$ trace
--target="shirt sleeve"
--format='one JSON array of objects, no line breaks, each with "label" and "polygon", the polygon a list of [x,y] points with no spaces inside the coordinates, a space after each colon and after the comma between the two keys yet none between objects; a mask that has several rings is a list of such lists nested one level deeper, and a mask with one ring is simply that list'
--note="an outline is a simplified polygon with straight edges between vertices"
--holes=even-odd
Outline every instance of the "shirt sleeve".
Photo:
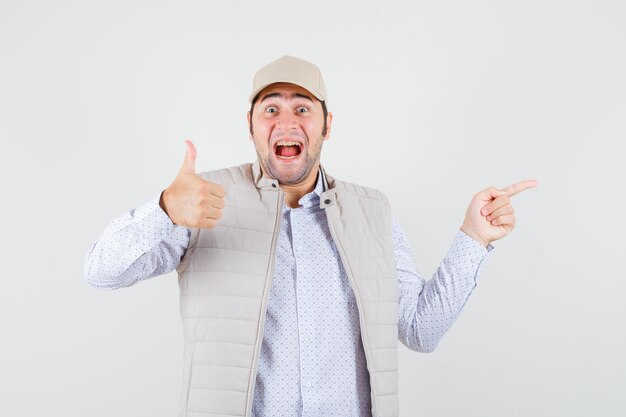
[{"label": "shirt sleeve", "polygon": [[188,246],[191,233],[189,228],[175,225],[159,205],[160,195],[151,199],[142,206],[114,219],[86,254],[84,271],[85,279],[92,287],[110,290],[130,286],[141,280],[168,273],[177,267]]},{"label": "shirt sleeve", "polygon": [[486,248],[459,229],[448,252],[429,281],[425,281],[416,269],[413,254],[407,239],[394,217],[392,228],[399,293],[399,312],[398,335],[400,341],[411,350],[423,352],[432,352],[458,316],[476,285],[478,276],[487,256],[494,248],[491,244]]}]

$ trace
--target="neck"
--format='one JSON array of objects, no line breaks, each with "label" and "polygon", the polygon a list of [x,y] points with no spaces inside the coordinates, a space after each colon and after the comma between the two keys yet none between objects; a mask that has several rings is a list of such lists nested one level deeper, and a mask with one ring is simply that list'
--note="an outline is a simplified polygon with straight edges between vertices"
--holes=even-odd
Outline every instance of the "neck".
[{"label": "neck", "polygon": [[[311,170],[308,176],[300,182],[296,184],[280,184],[282,189],[285,194],[285,203],[288,207],[293,208],[300,207],[298,201],[305,195],[314,190],[319,170],[319,160]],[[264,172],[263,168],[261,172]]]}]

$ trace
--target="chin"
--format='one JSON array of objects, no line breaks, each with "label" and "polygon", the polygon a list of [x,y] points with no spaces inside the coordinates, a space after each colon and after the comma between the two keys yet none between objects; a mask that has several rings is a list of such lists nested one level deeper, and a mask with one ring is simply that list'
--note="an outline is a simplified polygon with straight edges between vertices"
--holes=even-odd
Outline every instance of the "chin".
[{"label": "chin", "polygon": [[283,161],[276,161],[279,163],[274,163],[274,161],[268,161],[267,168],[268,173],[282,184],[297,184],[305,180],[309,175],[313,167],[312,164],[296,164],[290,163],[286,164],[280,163]]}]

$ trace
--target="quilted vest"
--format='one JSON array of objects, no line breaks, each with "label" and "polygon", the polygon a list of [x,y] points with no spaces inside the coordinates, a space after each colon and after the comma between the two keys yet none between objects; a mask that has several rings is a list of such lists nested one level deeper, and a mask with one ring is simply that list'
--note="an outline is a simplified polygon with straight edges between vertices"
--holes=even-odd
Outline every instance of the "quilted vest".
[{"label": "quilted vest", "polygon": [[[250,416],[269,294],[271,286],[284,196],[277,181],[263,176],[258,161],[236,167],[200,173],[203,178],[222,185],[225,190],[225,207],[222,211],[223,216],[213,229],[193,229],[188,248],[177,269],[180,292],[180,311],[184,335],[183,384],[178,417],[215,417]],[[380,191],[333,179],[321,167],[325,190],[320,197],[320,205],[325,211],[329,228],[354,293],[359,312],[361,336],[370,378],[372,417],[392,417],[399,416],[397,362],[398,312],[398,294],[391,227],[390,207],[386,197]]]}]

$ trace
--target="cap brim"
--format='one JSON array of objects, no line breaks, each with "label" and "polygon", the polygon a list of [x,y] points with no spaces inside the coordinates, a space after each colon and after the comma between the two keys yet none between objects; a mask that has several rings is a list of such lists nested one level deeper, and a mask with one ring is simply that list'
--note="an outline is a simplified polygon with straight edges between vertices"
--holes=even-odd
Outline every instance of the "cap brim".
[{"label": "cap brim", "polygon": [[265,83],[258,87],[253,90],[249,96],[249,102],[251,103],[258,94],[264,89],[270,85],[283,82],[284,83],[288,83],[296,85],[301,87],[305,89],[309,92],[319,100],[321,101],[325,101],[325,97],[319,92],[314,89],[310,86],[304,85],[302,83],[287,79],[278,79],[271,82]]}]

